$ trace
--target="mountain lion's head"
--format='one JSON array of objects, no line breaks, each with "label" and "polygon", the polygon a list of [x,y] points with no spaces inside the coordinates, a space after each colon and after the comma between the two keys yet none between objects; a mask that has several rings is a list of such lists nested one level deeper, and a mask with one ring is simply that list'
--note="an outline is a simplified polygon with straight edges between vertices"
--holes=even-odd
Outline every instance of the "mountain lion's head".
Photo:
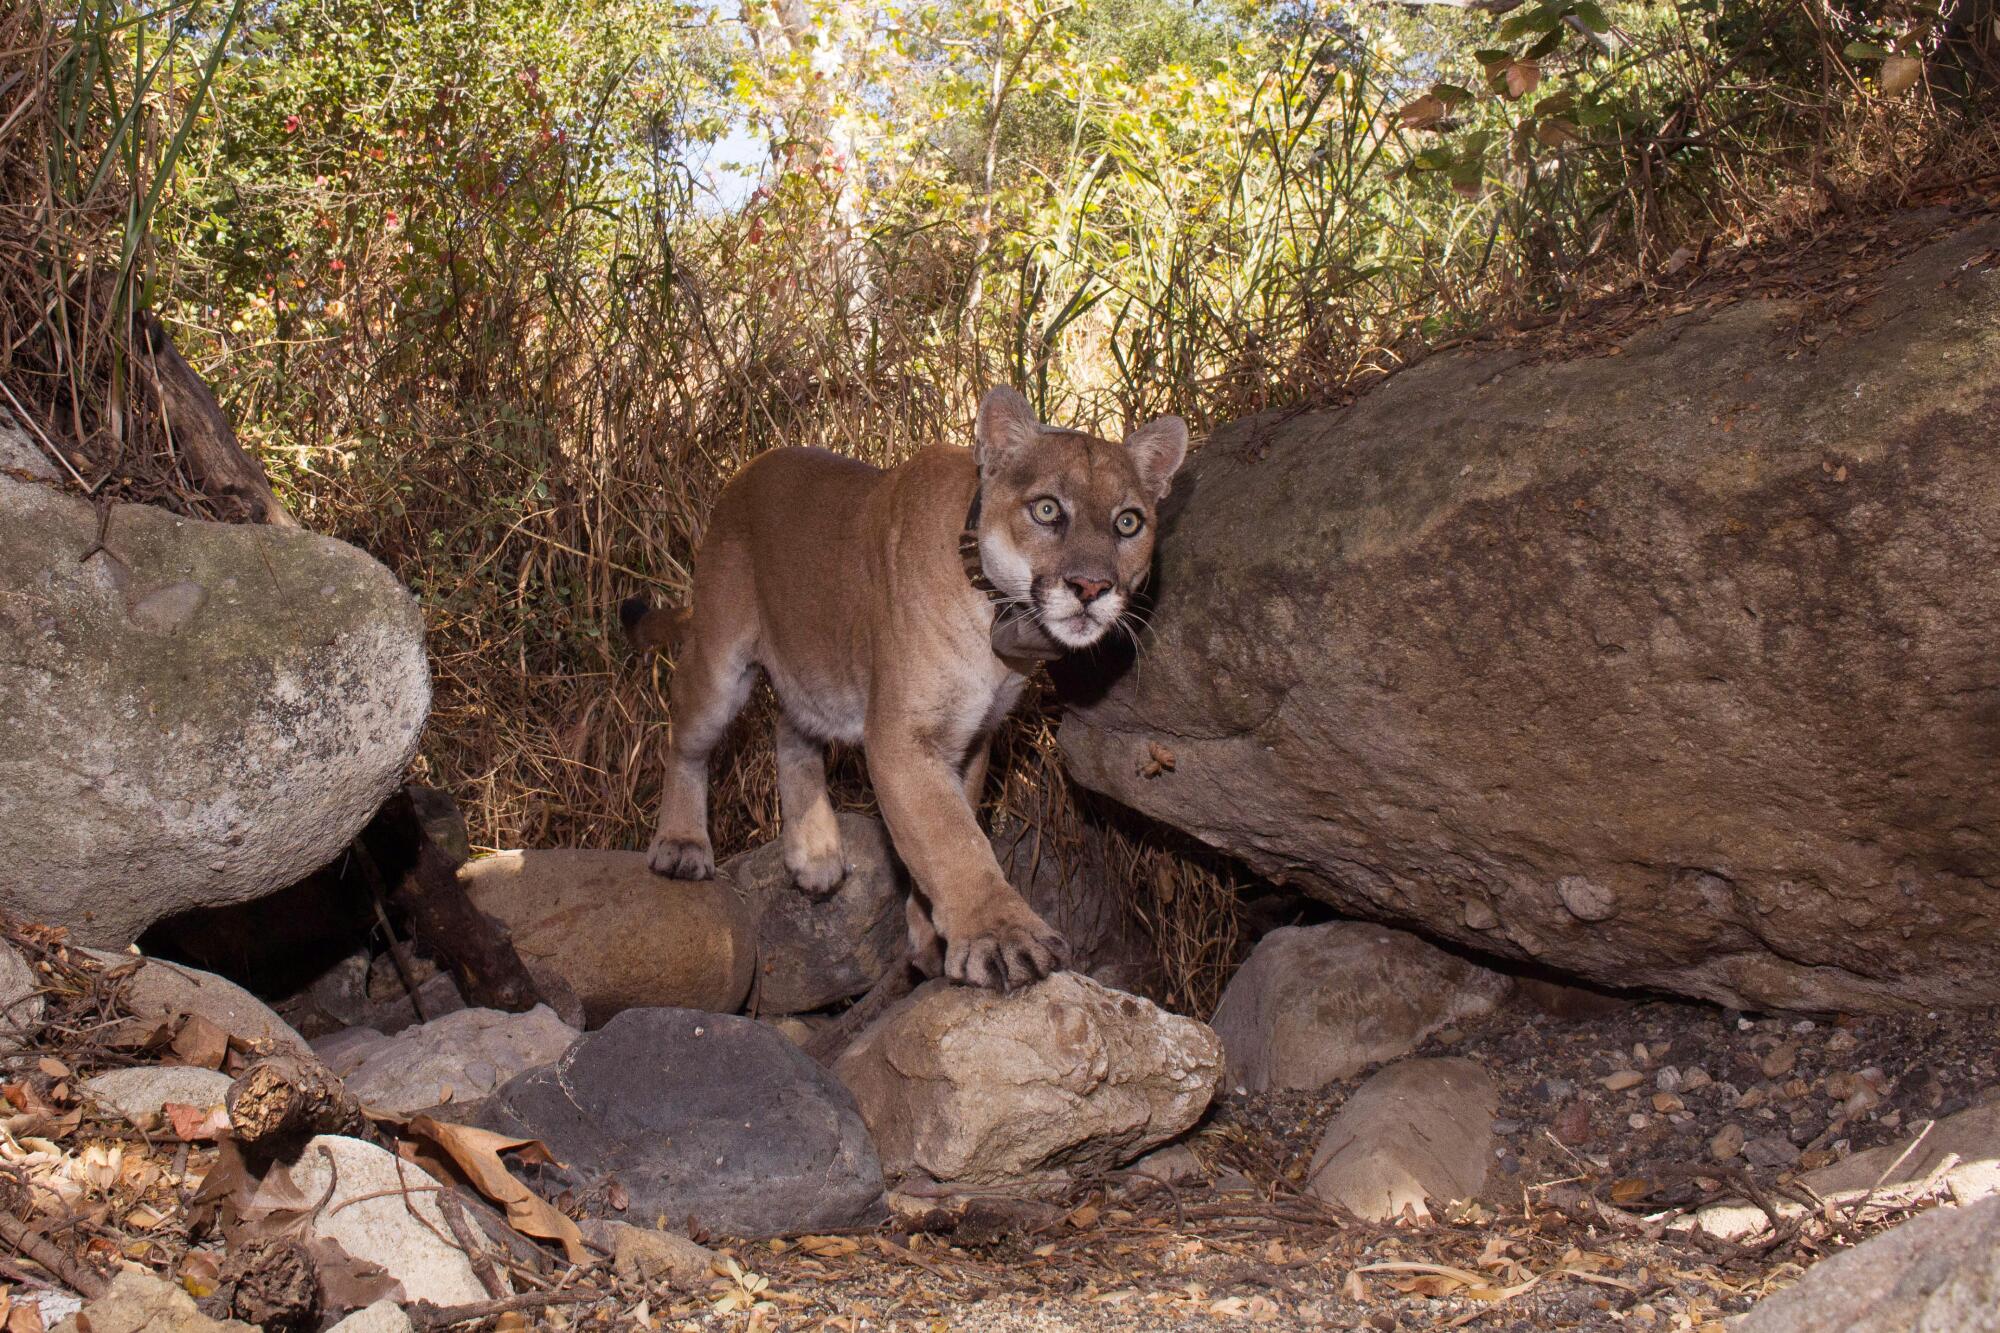
[{"label": "mountain lion's head", "polygon": [[1147,576],[1153,551],[1155,510],[1185,456],[1188,434],[1181,417],[1164,416],[1136,429],[1121,444],[1040,423],[1022,394],[998,387],[984,398],[977,417],[975,454],[981,478],[979,549],[984,576],[1013,604],[1028,610],[1060,645],[1075,650],[1095,644],[1116,623]]}]

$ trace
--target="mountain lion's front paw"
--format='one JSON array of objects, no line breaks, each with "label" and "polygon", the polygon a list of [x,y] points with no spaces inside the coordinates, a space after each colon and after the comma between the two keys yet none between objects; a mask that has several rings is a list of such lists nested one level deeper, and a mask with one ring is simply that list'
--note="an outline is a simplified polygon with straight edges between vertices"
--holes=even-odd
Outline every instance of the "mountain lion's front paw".
[{"label": "mountain lion's front paw", "polygon": [[670,878],[686,880],[705,880],[714,877],[715,869],[711,846],[705,838],[699,841],[662,835],[655,838],[648,851],[649,867],[653,872]]},{"label": "mountain lion's front paw", "polygon": [[946,938],[945,975],[953,981],[993,989],[1012,990],[1029,985],[1065,967],[1069,952],[1063,939],[1023,904],[1017,903],[978,922],[973,928]]},{"label": "mountain lion's front paw", "polygon": [[847,870],[844,860],[836,853],[832,856],[805,860],[795,866],[787,859],[787,870],[797,888],[810,899],[817,901],[827,898],[837,891],[846,878]]}]

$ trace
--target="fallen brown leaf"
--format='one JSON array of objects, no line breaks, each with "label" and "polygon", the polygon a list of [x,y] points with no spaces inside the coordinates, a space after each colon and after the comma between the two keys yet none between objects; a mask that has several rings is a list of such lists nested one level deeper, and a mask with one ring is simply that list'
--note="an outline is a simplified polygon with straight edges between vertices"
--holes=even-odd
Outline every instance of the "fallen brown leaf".
[{"label": "fallen brown leaf", "polygon": [[553,1158],[538,1140],[510,1137],[478,1128],[418,1116],[410,1120],[407,1131],[436,1145],[482,1194],[504,1207],[509,1224],[524,1235],[560,1242],[570,1263],[588,1263],[589,1256],[577,1225],[511,1174],[499,1154],[518,1151],[526,1162],[553,1163]]}]

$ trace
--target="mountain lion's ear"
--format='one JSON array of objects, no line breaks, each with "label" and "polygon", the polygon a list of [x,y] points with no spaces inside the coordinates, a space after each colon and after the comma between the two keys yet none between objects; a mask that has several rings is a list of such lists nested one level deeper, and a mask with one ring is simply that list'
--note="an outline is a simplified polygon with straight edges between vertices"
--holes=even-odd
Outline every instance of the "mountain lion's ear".
[{"label": "mountain lion's ear", "polygon": [[979,406],[975,428],[975,457],[982,474],[1000,465],[1011,455],[1032,443],[1043,428],[1025,397],[1014,389],[1002,386],[990,390]]},{"label": "mountain lion's ear", "polygon": [[1173,477],[1185,458],[1188,441],[1187,426],[1181,417],[1171,415],[1158,418],[1131,432],[1125,439],[1125,446],[1130,452],[1143,484],[1150,490],[1155,500],[1164,498],[1170,488]]}]

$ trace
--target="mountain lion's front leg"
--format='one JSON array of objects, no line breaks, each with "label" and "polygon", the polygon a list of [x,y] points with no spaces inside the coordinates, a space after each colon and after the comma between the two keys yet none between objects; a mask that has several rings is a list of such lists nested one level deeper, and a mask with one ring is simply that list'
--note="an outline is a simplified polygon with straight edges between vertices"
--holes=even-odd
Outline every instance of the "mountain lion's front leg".
[{"label": "mountain lion's front leg", "polygon": [[1068,950],[1060,936],[1037,916],[1005,878],[966,798],[963,776],[945,747],[928,743],[904,718],[871,718],[865,745],[869,770],[895,848],[930,903],[932,922],[945,943],[944,972],[953,981],[1009,990],[1048,975],[1063,965]]}]

